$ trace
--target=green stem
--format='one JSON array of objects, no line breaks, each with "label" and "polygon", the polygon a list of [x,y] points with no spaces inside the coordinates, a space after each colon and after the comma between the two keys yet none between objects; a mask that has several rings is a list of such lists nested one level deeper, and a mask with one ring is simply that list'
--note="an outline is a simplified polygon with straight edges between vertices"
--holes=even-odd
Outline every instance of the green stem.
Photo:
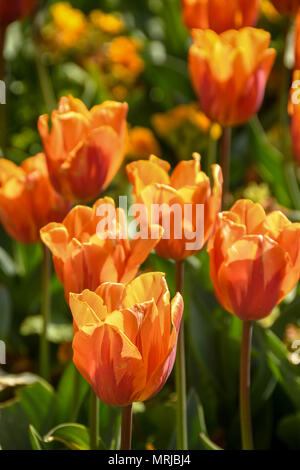
[{"label": "green stem", "polygon": [[[0,147],[2,152],[2,156],[5,156],[6,144],[6,104],[0,104]],[[5,28],[0,26],[0,80],[5,82],[5,68],[6,70],[5,64],[4,51],[5,37],[5,33],[6,29]]]},{"label": "green stem", "polygon": [[243,321],[242,343],[241,348],[240,373],[240,416],[242,440],[242,444],[243,450],[253,450],[252,426],[251,421],[250,389],[251,352],[251,348],[252,332],[253,326],[251,321]]},{"label": "green stem", "polygon": [[34,53],[37,72],[41,89],[45,104],[49,114],[56,106],[56,101],[55,93],[53,88],[51,79],[49,73],[48,67],[44,65],[43,58],[43,53],[39,45],[41,38],[40,32],[41,26],[41,22],[39,12],[37,9],[33,22],[33,38],[35,50]]},{"label": "green stem", "polygon": [[92,450],[96,450],[98,449],[99,439],[99,400],[93,389],[91,389],[90,406],[90,449]]},{"label": "green stem", "polygon": [[49,379],[49,345],[47,335],[48,327],[50,320],[50,304],[51,300],[50,291],[51,269],[51,256],[50,252],[46,246],[42,244],[43,253],[42,268],[42,279],[41,294],[42,298],[41,303],[41,312],[43,324],[42,328],[42,332],[40,338],[40,372],[41,376],[47,380]]},{"label": "green stem", "polygon": [[73,388],[72,404],[71,413],[71,422],[76,422],[77,417],[78,413],[79,403],[79,396],[80,378],[80,374],[76,367],[74,367]]},{"label": "green stem", "polygon": [[[175,376],[177,400],[177,412],[176,416],[177,420],[177,450],[188,450],[187,421],[186,376],[185,353],[184,328],[184,323],[182,320],[178,338],[177,353],[175,365]],[[184,271],[184,261],[176,261],[176,291],[181,293],[183,293]]]},{"label": "green stem", "polygon": [[206,172],[208,176],[210,173],[211,167],[215,162],[216,164],[217,145],[217,143],[216,139],[213,138],[211,134],[209,136],[207,152],[207,165]]},{"label": "green stem", "polygon": [[230,173],[230,163],[231,143],[231,139],[232,133],[230,127],[223,128],[223,133],[221,141],[221,165],[223,176],[223,209],[227,207],[229,201]]},{"label": "green stem", "polygon": [[132,432],[132,404],[129,405],[122,408],[122,416],[121,435],[121,443],[120,450],[131,450]]}]

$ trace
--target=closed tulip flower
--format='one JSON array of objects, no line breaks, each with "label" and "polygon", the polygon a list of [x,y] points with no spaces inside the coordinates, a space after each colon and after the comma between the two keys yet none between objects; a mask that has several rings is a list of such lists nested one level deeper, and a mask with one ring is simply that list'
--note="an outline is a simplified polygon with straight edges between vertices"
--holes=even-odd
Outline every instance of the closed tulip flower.
[{"label": "closed tulip flower", "polygon": [[3,158],[0,159],[0,221],[9,235],[20,242],[28,244],[40,241],[39,231],[44,225],[55,221],[60,222],[65,216],[70,208],[70,203],[66,202],[62,197],[55,192],[49,180],[45,157],[42,153],[27,159],[19,167],[10,161]]},{"label": "closed tulip flower", "polygon": [[210,260],[211,277],[218,299],[225,309],[246,321],[259,320],[270,314],[273,308],[283,300],[296,285],[299,279],[300,271],[300,223],[291,223],[279,210],[266,215],[261,205],[247,200],[239,200],[230,210],[219,215],[215,232],[208,245]]},{"label": "closed tulip flower", "polygon": [[90,384],[98,396],[104,403],[114,406],[127,406],[134,402],[144,401],[156,395],[164,385],[172,370],[176,353],[177,338],[183,310],[183,300],[178,292],[170,303],[170,295],[163,273],[146,273],[127,284],[104,283],[94,292],[86,290],[80,294],[70,294],[70,304],[76,331],[73,341],[73,359],[77,368]]},{"label": "closed tulip flower", "polygon": [[30,14],[33,10],[36,4],[37,4],[37,0],[16,0],[12,1],[6,0],[1,0],[0,5],[0,25],[6,26],[12,22],[23,18]]},{"label": "closed tulip flower", "polygon": [[300,0],[272,0],[272,2],[279,12],[283,14],[291,15],[296,14],[300,6]]},{"label": "closed tulip flower", "polygon": [[93,107],[89,112],[81,101],[70,96],[61,98],[59,103],[58,110],[53,111],[51,118],[51,131],[49,131],[47,114],[39,117],[38,128],[44,145],[50,177],[53,184],[57,191],[67,199],[74,201],[83,202],[95,199],[109,184],[117,172],[123,160],[126,147],[127,131],[126,119],[128,108],[128,104],[109,101],[105,102],[100,105]]},{"label": "closed tulip flower", "polygon": [[[134,187],[134,197],[136,203],[143,204],[146,210],[145,214],[141,214],[141,221],[146,214],[148,223],[159,224],[165,229],[163,237],[155,249],[157,254],[165,258],[171,258],[175,260],[182,260],[198,252],[206,242],[211,234],[214,226],[217,214],[220,209],[222,194],[222,175],[221,168],[217,165],[212,165],[212,170],[215,187],[211,188],[210,179],[200,168],[200,155],[195,154],[192,161],[181,161],[174,170],[170,177],[169,173],[170,165],[165,161],[152,156],[147,161],[143,160],[130,163],[126,168],[129,179]],[[202,203],[204,210],[203,219],[199,219],[196,207]],[[156,216],[152,210],[155,205],[161,206],[162,212]],[[193,249],[190,245],[195,244]],[[200,236],[201,228],[203,232]]]},{"label": "closed tulip flower", "polygon": [[225,3],[224,0],[182,0],[183,17],[185,23],[188,28],[207,29],[211,29],[219,34],[230,29],[239,29],[246,26],[254,26],[257,20],[260,4],[260,0],[227,0]]},{"label": "closed tulip flower", "polygon": [[211,120],[219,123],[224,127],[246,123],[259,109],[262,103],[268,78],[273,65],[276,53],[274,49],[269,48],[270,34],[264,30],[252,28],[244,28],[238,31],[231,30],[218,35],[212,30],[197,30],[193,31],[194,43],[190,48],[189,57],[190,74],[193,86],[202,106],[203,110]]},{"label": "closed tulip flower", "polygon": [[[85,206],[77,206],[73,208],[61,224],[53,223],[41,229],[41,239],[52,253],[57,275],[64,287],[67,301],[70,292],[79,293],[86,289],[95,290],[102,282],[128,282],[134,278],[139,268],[161,237],[161,232],[157,239],[142,239],[137,237],[129,242],[123,222],[126,218],[122,209],[115,210],[115,205],[113,199],[105,198],[97,201],[92,208]],[[107,218],[107,211],[112,211],[112,224],[115,228],[114,234],[104,222],[102,228],[98,226]]]}]

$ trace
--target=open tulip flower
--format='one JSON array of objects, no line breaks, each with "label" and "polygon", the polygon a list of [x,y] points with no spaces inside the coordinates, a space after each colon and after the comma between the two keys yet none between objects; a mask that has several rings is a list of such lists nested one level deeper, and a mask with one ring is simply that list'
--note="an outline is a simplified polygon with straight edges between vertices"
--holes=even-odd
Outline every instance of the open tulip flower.
[{"label": "open tulip flower", "polygon": [[[79,293],[86,289],[95,290],[102,282],[128,282],[134,278],[140,266],[145,260],[151,251],[159,241],[162,233],[155,239],[141,239],[138,235],[133,239],[129,241],[124,225],[125,215],[123,210],[119,209],[115,210],[114,201],[110,198],[98,199],[92,208],[85,206],[77,206],[72,209],[61,224],[53,223],[41,229],[41,239],[52,253],[57,275],[64,287],[67,301],[70,292]],[[114,221],[115,233],[109,231],[111,227],[104,227],[100,234],[99,224],[106,219],[106,209],[115,211]],[[104,208],[102,215],[96,214]]]},{"label": "open tulip flower", "polygon": [[291,15],[296,14],[300,6],[300,0],[272,0],[272,2],[279,12],[283,14]]},{"label": "open tulip flower", "polygon": [[[194,254],[200,250],[209,238],[214,226],[217,214],[220,209],[222,194],[222,171],[218,164],[212,166],[214,185],[212,190],[209,177],[200,169],[200,154],[193,154],[193,160],[179,162],[170,177],[168,172],[170,168],[169,163],[154,156],[150,156],[149,160],[142,160],[130,163],[126,168],[129,179],[134,187],[134,196],[136,203],[143,204],[146,209],[148,223],[161,224],[165,234],[155,249],[158,255],[165,258],[171,258],[178,261]],[[194,249],[187,249],[188,244],[192,241],[192,234],[199,235],[197,227],[199,230],[196,206],[201,204],[204,206],[203,236],[201,241],[201,245]],[[154,222],[152,208],[156,205],[161,206],[164,210]],[[181,208],[181,217],[179,221],[175,219],[175,214],[172,210],[175,204]],[[175,233],[178,228],[178,222],[181,224],[180,233],[175,237]],[[186,213],[186,205],[190,206],[192,210]],[[169,217],[164,219],[163,212],[168,212]],[[164,224],[164,220],[169,221],[169,229]],[[140,218],[143,219],[143,213]]]},{"label": "open tulip flower", "polygon": [[44,154],[39,154],[27,159],[19,166],[8,160],[3,158],[0,159],[0,220],[8,234],[18,241],[27,244],[38,242],[40,238],[39,232],[42,227],[50,222],[60,222],[65,216],[70,208],[70,203],[66,201],[53,189],[48,176],[46,161]]},{"label": "open tulip flower", "polygon": [[182,0],[182,5],[184,21],[188,28],[207,29],[211,29],[219,34],[230,29],[238,29],[247,26],[254,26],[257,20],[260,4],[260,0],[227,0],[225,3],[224,0]]},{"label": "open tulip flower", "polygon": [[183,311],[183,300],[178,292],[171,302],[168,288],[164,275],[157,272],[144,274],[127,284],[111,283],[103,283],[94,293],[87,289],[80,294],[70,294],[70,305],[76,330],[73,342],[73,359],[77,368],[90,384],[100,399],[108,405],[117,406],[127,406],[134,402],[147,400],[159,392],[172,371],[176,353],[177,338]]},{"label": "open tulip flower", "polygon": [[243,320],[249,321],[262,319],[271,313],[272,309],[285,298],[296,285],[299,280],[300,270],[300,223],[291,223],[279,210],[266,215],[261,205],[247,200],[238,200],[230,210],[219,215],[215,231],[208,245],[208,250],[210,257],[211,276],[216,294],[223,307]]},{"label": "open tulip flower", "polygon": [[38,127],[44,146],[50,177],[53,184],[57,191],[67,199],[77,202],[85,202],[95,199],[109,184],[117,172],[123,160],[126,148],[127,130],[126,118],[128,110],[128,104],[108,101],[94,107],[89,111],[81,101],[70,96],[60,98],[58,109],[52,112],[51,121],[52,129],[49,133],[48,120],[48,115],[41,115],[38,121]]},{"label": "open tulip flower", "polygon": [[270,34],[264,30],[252,28],[244,28],[240,30],[230,30],[219,35],[211,30],[193,30],[194,42],[190,49],[189,58],[190,74],[193,86],[202,106],[203,110],[209,118],[225,127],[246,123],[259,109],[262,103],[268,78],[273,65],[276,53],[274,49],[269,48]]},{"label": "open tulip flower", "polygon": [[33,10],[36,4],[37,4],[37,0],[16,0],[12,1],[6,0],[0,0],[0,25],[6,26],[12,22],[23,18],[30,14]]}]

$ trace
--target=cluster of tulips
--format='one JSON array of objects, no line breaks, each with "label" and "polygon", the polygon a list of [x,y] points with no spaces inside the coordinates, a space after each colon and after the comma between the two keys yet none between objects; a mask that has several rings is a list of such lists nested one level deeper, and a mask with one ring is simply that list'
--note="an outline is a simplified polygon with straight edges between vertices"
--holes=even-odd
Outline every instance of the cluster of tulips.
[{"label": "cluster of tulips", "polygon": [[[64,287],[65,297],[72,313],[74,330],[73,359],[77,368],[89,383],[97,396],[108,405],[123,407],[123,415],[121,448],[130,449],[131,431],[131,408],[133,403],[151,398],[161,390],[172,371],[176,356],[177,428],[177,444],[179,449],[187,449],[186,397],[183,316],[183,282],[184,260],[207,246],[210,259],[210,275],[218,301],[229,312],[239,317],[243,323],[241,362],[240,399],[243,449],[253,449],[249,395],[252,322],[267,316],[298,284],[300,273],[300,223],[293,223],[279,210],[266,215],[262,206],[249,200],[238,200],[229,210],[225,210],[228,199],[230,128],[247,122],[261,107],[268,78],[275,58],[275,51],[269,47],[270,33],[253,27],[258,16],[260,0],[182,0],[184,23],[191,29],[194,41],[190,48],[189,63],[191,80],[203,110],[210,120],[223,126],[223,148],[221,165],[212,165],[212,185],[209,176],[201,170],[199,154],[194,154],[193,159],[179,162],[170,175],[170,163],[151,155],[148,160],[133,161],[127,165],[127,175],[133,187],[133,199],[147,209],[149,230],[154,223],[151,219],[151,206],[164,203],[165,210],[170,212],[173,204],[193,206],[189,218],[182,216],[182,238],[176,237],[172,226],[168,237],[164,237],[163,219],[161,214],[157,238],[143,238],[137,234],[131,241],[124,231],[123,223],[125,215],[121,208],[115,211],[116,234],[97,233],[101,205],[116,207],[112,198],[97,199],[117,173],[124,159],[127,139],[127,103],[107,101],[88,110],[82,101],[71,96],[60,98],[57,110],[52,111],[50,128],[48,115],[39,116],[38,127],[45,152],[29,158],[19,166],[4,158],[0,159],[0,220],[7,233],[17,241],[27,244],[43,242],[45,262],[49,248],[57,275]],[[171,301],[165,274],[158,272],[139,274],[140,267],[153,249],[161,257],[174,260],[177,293]],[[196,228],[196,208],[200,203],[204,208],[203,241],[196,250],[188,250],[186,235]],[[295,14],[300,1],[273,1],[281,13]],[[28,13],[35,1],[20,0],[6,5],[18,5],[15,19]],[[293,133],[298,135],[300,108],[294,105],[292,124]],[[42,374],[47,376],[47,340],[45,334],[43,348]],[[0,16],[2,23],[12,21],[9,15],[0,2]],[[91,438],[92,447],[97,448],[97,431],[92,423],[95,433]],[[97,398],[92,397],[96,415]],[[92,207],[85,204],[96,199]]]}]

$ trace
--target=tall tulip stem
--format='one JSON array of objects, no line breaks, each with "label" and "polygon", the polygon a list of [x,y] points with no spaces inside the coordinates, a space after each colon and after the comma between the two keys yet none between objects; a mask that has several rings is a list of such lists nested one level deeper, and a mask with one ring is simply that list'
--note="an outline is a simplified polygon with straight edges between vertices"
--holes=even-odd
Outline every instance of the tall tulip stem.
[{"label": "tall tulip stem", "polygon": [[90,406],[90,449],[92,450],[96,450],[98,449],[99,439],[99,407],[100,403],[98,398],[93,389],[91,389]]},{"label": "tall tulip stem", "polygon": [[240,373],[240,416],[242,440],[242,444],[243,450],[253,450],[253,442],[252,431],[251,416],[250,393],[250,380],[251,358],[251,350],[252,332],[253,326],[251,321],[243,321],[242,343],[241,348]]},{"label": "tall tulip stem", "polygon": [[[177,412],[176,416],[177,420],[177,450],[188,450],[187,425],[187,419],[186,378],[185,350],[184,331],[184,323],[182,320],[178,338],[177,353],[175,367],[176,393],[177,395]],[[182,294],[183,293],[184,271],[184,261],[176,261],[176,291]]]},{"label": "tall tulip stem", "polygon": [[121,436],[121,445],[120,450],[131,450],[132,432],[132,404],[122,408],[122,415]]},{"label": "tall tulip stem", "polygon": [[223,133],[221,141],[221,165],[223,176],[223,210],[227,205],[228,204],[230,179],[230,165],[231,143],[232,131],[230,127],[223,128]]},{"label": "tall tulip stem", "polygon": [[47,335],[50,318],[50,305],[51,299],[50,290],[51,268],[51,255],[49,249],[42,243],[43,254],[42,267],[42,281],[41,304],[42,326],[42,330],[40,338],[40,375],[47,380],[49,379],[49,345]]}]

